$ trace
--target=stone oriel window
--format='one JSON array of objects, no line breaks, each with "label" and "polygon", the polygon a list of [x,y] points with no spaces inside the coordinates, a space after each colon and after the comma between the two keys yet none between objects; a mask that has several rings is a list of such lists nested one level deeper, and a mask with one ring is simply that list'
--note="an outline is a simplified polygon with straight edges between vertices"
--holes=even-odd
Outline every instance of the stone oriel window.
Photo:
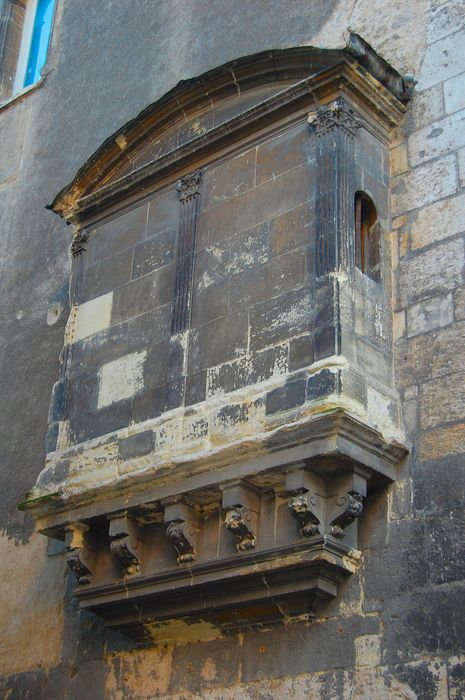
[{"label": "stone oriel window", "polygon": [[[406,82],[356,36],[345,50],[329,51],[303,47],[245,57],[179,85],[108,139],[50,206],[75,227],[72,245],[71,311],[50,408],[46,465],[24,507],[32,512],[42,533],[66,541],[68,565],[77,576],[76,594],[81,605],[142,642],[174,620],[206,621],[225,630],[314,613],[321,604],[337,595],[339,583],[359,566],[358,526],[367,496],[396,478],[397,463],[406,453],[392,372],[389,287],[367,279],[377,274],[375,258],[357,242],[354,202],[362,188],[373,194],[380,222],[389,221],[389,190],[386,172],[390,134],[403,115],[408,94]],[[370,239],[374,211],[362,196],[358,231]]]}]

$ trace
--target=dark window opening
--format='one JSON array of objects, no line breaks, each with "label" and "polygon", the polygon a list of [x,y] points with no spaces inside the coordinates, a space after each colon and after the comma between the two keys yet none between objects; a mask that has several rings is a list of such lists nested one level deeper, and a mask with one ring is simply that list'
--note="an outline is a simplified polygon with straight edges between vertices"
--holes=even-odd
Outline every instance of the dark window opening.
[{"label": "dark window opening", "polygon": [[355,213],[355,243],[356,265],[362,272],[375,281],[380,281],[381,277],[380,270],[380,238],[379,234],[380,228],[377,222],[377,213],[376,208],[371,198],[365,192],[357,192],[355,195],[354,205]]}]

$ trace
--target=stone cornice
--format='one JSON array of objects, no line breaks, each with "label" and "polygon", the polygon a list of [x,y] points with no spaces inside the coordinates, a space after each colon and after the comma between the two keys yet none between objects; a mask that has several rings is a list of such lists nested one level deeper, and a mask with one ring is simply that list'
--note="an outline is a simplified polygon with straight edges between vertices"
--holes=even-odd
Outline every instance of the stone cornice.
[{"label": "stone cornice", "polygon": [[[182,177],[194,163],[206,159],[221,148],[230,148],[239,140],[301,109],[316,109],[342,93],[359,106],[366,117],[364,125],[386,141],[390,129],[398,123],[405,110],[400,94],[408,95],[407,87],[402,78],[392,70],[384,73],[386,88],[378,80],[377,61],[365,62],[371,71],[361,67],[359,60],[353,57],[353,51],[325,51],[307,48],[271,52],[264,56],[250,57],[248,65],[249,71],[253,68],[253,81],[249,75],[244,79],[244,86],[266,84],[271,61],[279,78],[278,66],[287,67],[287,80],[294,75],[296,83],[245,111],[121,177],[112,180],[118,171],[118,164],[129,163],[128,154],[135,152],[154,137],[150,130],[165,124],[165,131],[171,122],[167,119],[167,97],[160,100],[103,144],[79,172],[73,182],[59,193],[49,208],[73,222],[88,220],[118,201],[141,196],[146,188],[152,188],[167,178]],[[211,88],[208,83],[214,78],[210,75],[202,79],[182,84],[176,89],[177,110],[183,102],[191,106],[202,100]],[[127,143],[123,150],[115,144],[115,139]],[[226,91],[227,82],[223,76],[221,90]],[[264,73],[261,79],[259,73],[260,65]],[[308,75],[310,65],[314,70]]]},{"label": "stone cornice", "polygon": [[177,493],[181,482],[184,492],[191,492],[210,487],[213,472],[216,480],[227,481],[232,476],[251,475],[276,469],[290,462],[317,458],[322,455],[337,453],[341,459],[363,463],[365,467],[387,480],[395,479],[397,464],[409,452],[404,445],[394,440],[388,440],[380,434],[343,409],[322,407],[323,412],[302,417],[294,423],[284,425],[268,435],[242,446],[238,443],[226,446],[206,456],[193,453],[188,460],[185,456],[178,464],[156,465],[139,473],[126,474],[120,478],[100,486],[77,491],[56,491],[47,495],[31,493],[30,497],[20,505],[20,509],[30,511],[37,522],[39,531],[57,536],[71,516],[74,521],[102,515],[123,508],[136,508],[146,503],[170,497]]}]

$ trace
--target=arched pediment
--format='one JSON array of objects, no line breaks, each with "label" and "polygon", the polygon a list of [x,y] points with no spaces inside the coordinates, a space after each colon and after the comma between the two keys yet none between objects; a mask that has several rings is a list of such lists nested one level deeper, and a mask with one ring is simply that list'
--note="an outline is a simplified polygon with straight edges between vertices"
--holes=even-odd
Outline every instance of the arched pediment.
[{"label": "arched pediment", "polygon": [[[243,137],[248,128],[266,121],[269,113],[286,112],[286,105],[303,97],[313,96],[316,103],[335,91],[335,83],[344,84],[372,78],[386,87],[384,98],[393,96],[391,108],[408,99],[410,85],[381,58],[357,35],[352,34],[346,48],[333,50],[305,47],[272,50],[237,59],[194,78],[182,81],[160,99],[150,105],[106,140],[79,170],[72,182],[59,192],[49,208],[70,220],[78,220],[80,212],[94,206],[103,199],[110,200],[113,193],[123,192],[125,197],[160,174],[180,170],[192,153],[198,159],[200,152],[220,148],[228,141]],[[367,98],[367,93],[360,84],[357,90]]]}]

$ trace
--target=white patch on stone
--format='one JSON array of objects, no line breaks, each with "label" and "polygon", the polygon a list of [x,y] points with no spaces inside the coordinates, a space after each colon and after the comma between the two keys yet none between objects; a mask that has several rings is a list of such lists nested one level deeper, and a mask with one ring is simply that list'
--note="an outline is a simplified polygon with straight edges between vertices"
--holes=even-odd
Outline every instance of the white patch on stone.
[{"label": "white patch on stone", "polygon": [[74,339],[78,340],[94,334],[109,327],[111,322],[111,316],[113,297],[113,292],[110,292],[84,303],[78,307],[76,325]]},{"label": "white patch on stone", "polygon": [[98,399],[98,409],[110,405],[116,401],[129,398],[138,393],[144,388],[143,373],[143,369],[147,352],[145,351],[133,353],[103,365],[100,370],[100,383]]},{"label": "white patch on stone", "polygon": [[375,427],[387,437],[393,435],[397,432],[392,419],[392,413],[397,409],[391,398],[381,393],[372,387],[368,387],[367,392],[367,413]]}]

